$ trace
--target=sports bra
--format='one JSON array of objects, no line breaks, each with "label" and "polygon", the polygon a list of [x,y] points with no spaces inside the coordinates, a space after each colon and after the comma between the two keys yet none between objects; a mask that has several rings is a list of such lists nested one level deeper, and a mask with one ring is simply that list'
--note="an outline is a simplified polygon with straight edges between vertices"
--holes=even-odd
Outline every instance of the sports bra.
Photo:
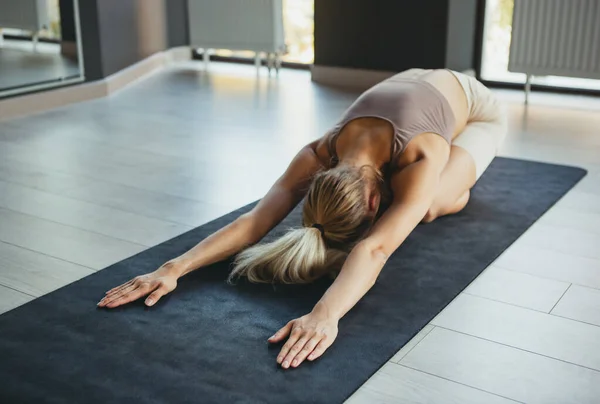
[{"label": "sports bra", "polygon": [[337,138],[344,126],[355,119],[371,117],[386,120],[392,125],[395,133],[391,152],[390,166],[403,151],[412,138],[422,133],[437,133],[450,143],[455,125],[455,118],[449,103],[440,91],[429,82],[419,79],[399,77],[395,75],[381,82],[365,92],[346,110],[341,119],[327,134],[326,144],[334,165],[339,161],[335,146]]}]

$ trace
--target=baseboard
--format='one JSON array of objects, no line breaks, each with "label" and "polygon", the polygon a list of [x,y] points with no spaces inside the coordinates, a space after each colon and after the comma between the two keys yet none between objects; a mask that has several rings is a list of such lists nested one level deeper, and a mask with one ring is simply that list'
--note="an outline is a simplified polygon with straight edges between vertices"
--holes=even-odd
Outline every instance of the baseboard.
[{"label": "baseboard", "polygon": [[313,65],[311,69],[312,81],[322,84],[334,86],[350,88],[358,90],[365,90],[397,73],[397,72],[360,69],[336,67],[327,66]]},{"label": "baseboard", "polygon": [[124,88],[136,81],[146,78],[167,65],[168,59],[165,52],[160,52],[152,55],[135,64],[128,67],[108,77],[103,80],[106,87],[106,96],[111,95]]},{"label": "baseboard", "polygon": [[178,47],[154,54],[137,63],[101,80],[64,87],[0,100],[0,121],[37,113],[81,102],[109,96],[128,86],[133,83],[148,77],[167,66],[180,61],[188,60],[192,57],[189,47]]},{"label": "baseboard", "polygon": [[188,46],[178,46],[180,47],[175,47],[168,50],[164,52],[168,63],[172,63],[190,60],[192,59],[192,48]]}]

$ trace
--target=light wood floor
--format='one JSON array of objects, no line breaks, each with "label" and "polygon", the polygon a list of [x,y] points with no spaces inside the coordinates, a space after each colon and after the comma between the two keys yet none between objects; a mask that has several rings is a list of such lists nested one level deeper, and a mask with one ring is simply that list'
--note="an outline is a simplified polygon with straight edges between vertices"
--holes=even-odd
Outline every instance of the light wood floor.
[{"label": "light wood floor", "polygon": [[[256,79],[254,67],[214,63],[208,76],[200,65],[192,62],[175,66],[109,98],[80,104],[21,119],[0,123],[0,312],[4,312],[261,197],[301,146],[322,134],[354,99],[356,93],[314,85],[308,72],[283,70],[279,79],[263,77]],[[510,132],[501,155],[581,166],[588,169],[590,174],[530,229],[350,399],[351,403],[389,402],[394,403],[597,403],[600,399],[600,117],[600,99],[533,93],[529,109],[524,109],[521,92],[502,91],[497,94],[509,104]]]}]

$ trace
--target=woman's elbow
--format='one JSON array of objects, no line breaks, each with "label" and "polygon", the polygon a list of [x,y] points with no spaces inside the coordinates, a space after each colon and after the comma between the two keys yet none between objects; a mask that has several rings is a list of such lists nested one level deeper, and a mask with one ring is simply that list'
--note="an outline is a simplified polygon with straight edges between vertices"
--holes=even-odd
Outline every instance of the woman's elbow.
[{"label": "woman's elbow", "polygon": [[381,247],[374,249],[371,253],[374,260],[382,267],[385,265],[390,254],[385,249],[385,247],[381,246]]},{"label": "woman's elbow", "polygon": [[[378,274],[385,264],[387,260],[391,254],[391,251],[387,251],[388,248],[384,245],[379,243],[375,243],[371,241],[364,240],[360,246],[369,257],[372,262],[376,263],[377,269],[376,273]],[[377,276],[375,276],[373,282],[375,282]]]}]

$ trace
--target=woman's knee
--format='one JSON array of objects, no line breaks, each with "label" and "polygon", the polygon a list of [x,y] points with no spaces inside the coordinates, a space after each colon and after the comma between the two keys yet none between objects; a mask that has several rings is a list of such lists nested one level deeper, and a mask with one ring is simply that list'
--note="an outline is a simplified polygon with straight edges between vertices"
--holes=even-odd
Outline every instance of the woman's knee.
[{"label": "woman's knee", "polygon": [[457,213],[464,209],[468,202],[470,198],[470,190],[466,190],[463,194],[457,201],[455,205],[455,211],[452,213]]},{"label": "woman's knee", "polygon": [[421,222],[424,223],[430,223],[432,222],[439,216],[437,211],[433,206],[429,208],[427,212],[423,218]]},{"label": "woman's knee", "polygon": [[470,190],[466,190],[453,204],[445,205],[441,205],[439,202],[435,201],[434,202],[425,215],[422,220],[422,223],[430,223],[439,217],[444,215],[457,213],[463,209],[467,204],[470,197]]}]

